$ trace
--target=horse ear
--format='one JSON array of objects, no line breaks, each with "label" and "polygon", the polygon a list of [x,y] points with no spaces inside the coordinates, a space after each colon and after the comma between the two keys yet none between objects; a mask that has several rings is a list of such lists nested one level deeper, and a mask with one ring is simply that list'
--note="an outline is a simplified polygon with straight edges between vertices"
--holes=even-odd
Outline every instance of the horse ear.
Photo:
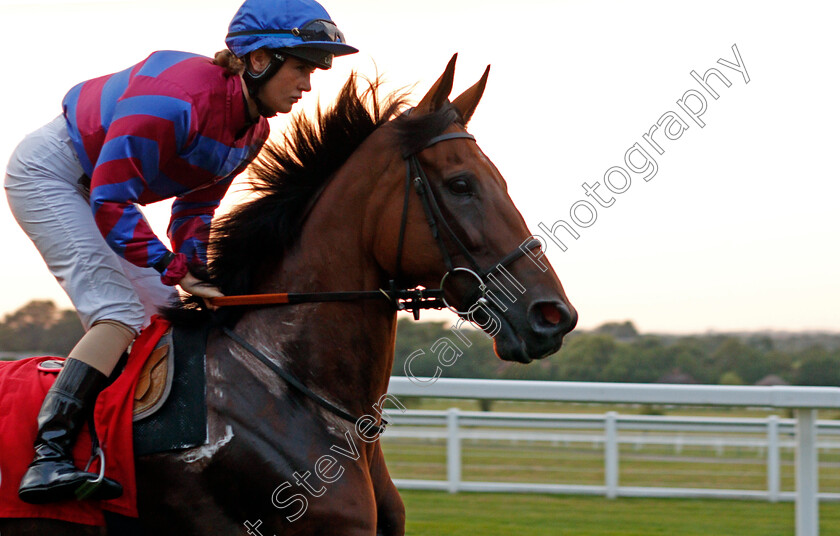
[{"label": "horse ear", "polygon": [[451,58],[444,72],[418,104],[416,108],[419,113],[431,113],[440,109],[447,101],[452,89],[454,78],[455,65],[457,58],[457,52]]},{"label": "horse ear", "polygon": [[465,125],[468,123],[480,100],[484,92],[489,73],[490,66],[488,65],[481,79],[474,85],[465,91],[452,102],[461,114]]}]

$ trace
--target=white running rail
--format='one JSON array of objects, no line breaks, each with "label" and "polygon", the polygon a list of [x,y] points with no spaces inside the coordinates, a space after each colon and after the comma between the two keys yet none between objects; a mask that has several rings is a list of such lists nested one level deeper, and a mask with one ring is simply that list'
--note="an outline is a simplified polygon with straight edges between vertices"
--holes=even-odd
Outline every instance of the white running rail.
[{"label": "white running rail", "polygon": [[[448,379],[392,377],[389,390],[390,395],[436,398],[451,398],[671,405],[736,406],[795,409],[796,487],[796,536],[819,536],[818,499],[840,500],[840,494],[818,494],[817,460],[818,446],[816,410],[824,408],[840,409],[840,387],[798,387],[784,386],[762,387],[602,383]],[[461,482],[460,441],[465,435],[461,427],[467,419],[482,420],[479,416],[453,409],[446,413],[447,439],[447,481],[394,481],[401,487],[458,491],[486,491],[603,494],[611,498],[619,496],[764,498],[773,501],[790,499],[789,495],[779,490],[779,468],[780,430],[790,427],[789,421],[772,417],[767,420],[768,491],[747,491],[620,487],[618,480],[620,430],[652,424],[652,418],[641,416],[620,416],[613,412],[600,417],[604,431],[605,486],[581,486],[476,482]],[[697,426],[710,424],[702,419],[686,423],[686,418],[670,418],[658,423],[662,426]],[[548,428],[552,416],[528,415],[526,427],[540,428],[539,420]],[[509,415],[498,416],[497,426],[508,426],[515,418]],[[833,434],[838,428],[821,420],[820,428]],[[745,429],[754,425],[753,419],[734,424]],[[409,414],[403,417],[396,411],[389,411],[394,420],[409,418]],[[581,423],[593,416],[580,416]],[[426,415],[437,420],[438,416]]]}]

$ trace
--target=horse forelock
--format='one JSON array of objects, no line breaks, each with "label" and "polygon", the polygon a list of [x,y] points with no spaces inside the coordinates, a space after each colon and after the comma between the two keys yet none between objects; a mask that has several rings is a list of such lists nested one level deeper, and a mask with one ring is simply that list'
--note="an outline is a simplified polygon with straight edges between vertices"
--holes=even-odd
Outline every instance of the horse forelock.
[{"label": "horse forelock", "polygon": [[447,103],[436,112],[419,115],[403,114],[393,121],[398,137],[398,142],[403,155],[415,154],[423,150],[431,139],[441,134],[453,123],[465,127],[465,121],[456,107],[450,103]]}]

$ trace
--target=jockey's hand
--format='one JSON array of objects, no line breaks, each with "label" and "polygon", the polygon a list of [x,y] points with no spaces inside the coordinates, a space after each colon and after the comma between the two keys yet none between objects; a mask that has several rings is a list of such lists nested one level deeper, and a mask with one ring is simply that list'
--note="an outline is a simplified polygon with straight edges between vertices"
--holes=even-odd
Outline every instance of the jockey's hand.
[{"label": "jockey's hand", "polygon": [[207,298],[221,297],[225,295],[215,286],[196,277],[188,271],[178,284],[186,292],[194,296],[202,298],[206,308],[214,311],[218,309],[218,306],[211,305]]}]

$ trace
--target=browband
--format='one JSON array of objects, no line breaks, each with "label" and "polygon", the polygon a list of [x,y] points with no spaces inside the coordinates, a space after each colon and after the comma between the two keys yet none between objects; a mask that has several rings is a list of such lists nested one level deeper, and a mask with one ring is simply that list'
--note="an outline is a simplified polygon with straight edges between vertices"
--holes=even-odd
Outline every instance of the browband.
[{"label": "browband", "polygon": [[432,138],[425,146],[424,149],[432,146],[440,142],[452,139],[462,138],[469,139],[475,141],[475,137],[470,134],[466,132],[456,132],[452,133],[444,134]]}]

